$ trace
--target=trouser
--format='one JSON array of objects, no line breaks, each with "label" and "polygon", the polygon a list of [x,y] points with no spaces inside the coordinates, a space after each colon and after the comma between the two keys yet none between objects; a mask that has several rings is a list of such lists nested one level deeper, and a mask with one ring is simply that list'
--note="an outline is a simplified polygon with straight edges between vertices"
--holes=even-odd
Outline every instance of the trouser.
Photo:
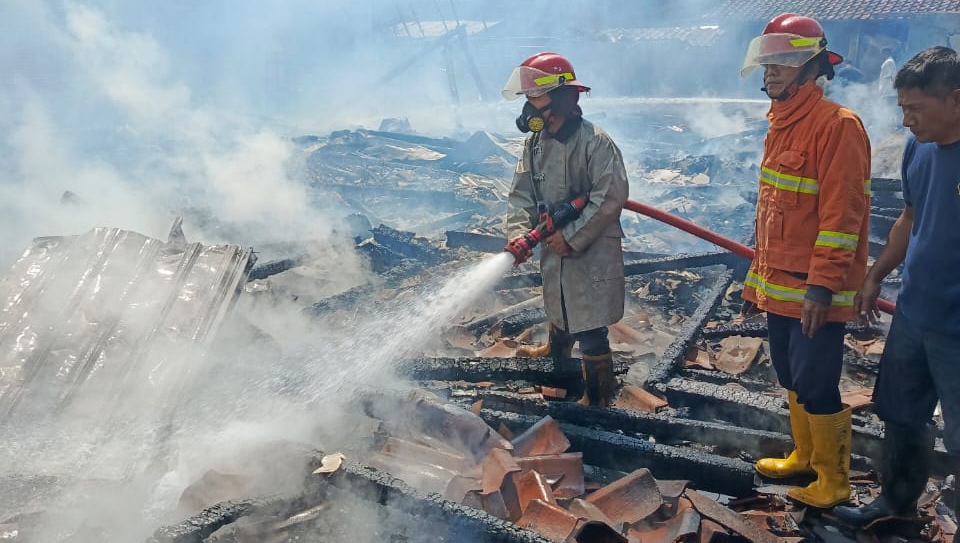
[{"label": "trouser", "polygon": [[572,340],[580,342],[580,350],[582,354],[591,355],[601,355],[610,351],[608,335],[608,327],[602,327],[572,334]]},{"label": "trouser", "polygon": [[875,411],[881,419],[909,426],[921,426],[930,423],[938,400],[941,405],[944,423],[943,441],[947,451],[955,455],[960,454],[960,334],[950,335],[926,330],[914,324],[898,310],[894,315],[881,359],[873,396]]},{"label": "trouser", "polygon": [[843,359],[844,323],[826,323],[810,338],[803,334],[800,319],[768,313],[767,317],[769,336],[770,357],[781,386],[796,393],[798,402],[809,415],[828,415],[842,411],[839,388]]}]

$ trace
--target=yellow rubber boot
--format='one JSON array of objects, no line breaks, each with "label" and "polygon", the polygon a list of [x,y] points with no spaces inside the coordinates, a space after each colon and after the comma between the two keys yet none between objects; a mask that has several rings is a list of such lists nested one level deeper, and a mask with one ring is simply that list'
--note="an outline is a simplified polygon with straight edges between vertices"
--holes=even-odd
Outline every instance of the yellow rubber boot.
[{"label": "yellow rubber boot", "polygon": [[612,363],[612,352],[599,355],[582,355],[582,369],[585,386],[585,392],[579,403],[586,406],[610,407],[617,386],[617,382]]},{"label": "yellow rubber boot", "polygon": [[810,433],[813,443],[813,451],[810,462],[817,475],[818,479],[806,487],[793,489],[787,492],[788,497],[815,508],[829,508],[849,500],[850,494],[849,477],[850,451],[852,435],[852,425],[851,410],[847,408],[838,413],[829,415],[816,415],[808,414]]},{"label": "yellow rubber boot", "polygon": [[813,450],[807,413],[797,400],[797,394],[793,391],[788,391],[788,397],[791,428],[795,448],[787,458],[761,458],[756,462],[755,467],[760,474],[766,477],[778,479],[804,475],[813,475],[814,471],[810,464],[811,455]]}]

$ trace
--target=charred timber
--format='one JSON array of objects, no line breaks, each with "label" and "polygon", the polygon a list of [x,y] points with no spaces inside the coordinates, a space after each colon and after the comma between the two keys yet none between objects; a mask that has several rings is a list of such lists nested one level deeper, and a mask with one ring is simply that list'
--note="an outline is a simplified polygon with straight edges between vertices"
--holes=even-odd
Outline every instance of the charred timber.
[{"label": "charred timber", "polygon": [[[751,322],[739,324],[722,324],[707,328],[703,328],[701,332],[701,337],[705,339],[716,340],[731,336],[738,335],[748,337],[766,337],[768,334],[768,328],[765,320],[760,322]],[[846,333],[862,333],[866,328],[852,323],[847,323],[846,328]]]},{"label": "charred timber", "polygon": [[[744,461],[682,448],[658,444],[625,435],[561,423],[560,428],[571,444],[571,450],[583,452],[584,462],[601,467],[628,472],[644,467],[648,468],[655,477],[661,479],[681,479],[690,480],[696,488],[736,496],[746,495],[752,491],[755,474],[753,466]],[[490,426],[497,427],[502,423],[512,430],[519,433],[539,421],[540,417],[482,409],[481,416]]]},{"label": "charred timber", "polygon": [[712,285],[703,294],[702,301],[696,311],[687,319],[678,336],[668,347],[651,368],[646,380],[646,384],[663,381],[670,377],[682,364],[689,349],[694,345],[707,321],[712,317],[720,305],[727,290],[733,279],[733,271],[728,269],[716,275]]},{"label": "charred timber", "polygon": [[397,230],[382,224],[373,229],[373,238],[376,242],[405,257],[410,258],[429,264],[436,264],[441,261],[441,251],[425,239],[416,237],[414,233]]},{"label": "charred timber", "polygon": [[[657,389],[666,396],[672,407],[688,407],[692,417],[720,419],[741,426],[788,434],[790,433],[789,412],[784,406],[783,398],[775,398],[742,389],[676,378],[664,384],[658,385]],[[866,417],[854,416],[852,452],[872,458],[878,453],[881,439],[880,431]]]},{"label": "charred timber", "polygon": [[248,281],[257,280],[266,278],[284,272],[301,265],[310,257],[305,254],[294,256],[296,257],[268,261],[251,269],[248,275]]},{"label": "charred timber", "polygon": [[[624,269],[626,277],[659,271],[681,270],[718,265],[733,267],[742,266],[745,260],[738,256],[725,251],[690,254],[683,254],[671,256],[642,259],[625,263]],[[542,279],[539,272],[531,273],[527,272],[508,275],[498,282],[496,289],[509,289],[533,287],[542,285]]]},{"label": "charred timber", "polygon": [[601,409],[583,406],[576,402],[546,401],[515,393],[496,391],[478,391],[474,399],[483,400],[483,406],[495,410],[539,417],[550,416],[559,422],[614,432],[621,431],[628,434],[641,434],[653,436],[659,442],[674,442],[687,441],[715,446],[720,454],[735,456],[741,452],[754,456],[789,453],[794,445],[789,435],[763,430],[734,426],[729,424],[680,418],[671,414],[656,414],[637,412],[613,408]]},{"label": "charred timber", "polygon": [[[581,360],[572,358],[555,363],[551,358],[478,358],[421,358],[407,360],[401,364],[399,372],[413,380],[484,382],[524,381],[563,388],[577,387],[582,379]],[[619,362],[615,368],[615,372],[622,374],[627,372],[627,366]]]},{"label": "charred timber", "polygon": [[329,484],[375,503],[391,506],[418,517],[426,517],[446,525],[451,534],[469,533],[478,536],[476,540],[493,543],[551,543],[547,539],[533,532],[521,529],[511,522],[499,519],[481,510],[445,500],[438,494],[424,494],[414,489],[401,480],[374,468],[352,463],[346,463],[336,472],[322,480],[318,478],[312,482],[313,492],[319,496],[323,495],[323,484]]},{"label": "charred timber", "polygon": [[902,192],[902,182],[900,179],[886,178],[871,178],[871,192],[877,193],[878,192]]},{"label": "charred timber", "polygon": [[178,524],[159,528],[146,543],[200,543],[217,530],[236,521],[242,517],[258,514],[276,515],[296,510],[289,500],[280,498],[249,498],[249,499],[221,502],[205,509],[199,513]]}]

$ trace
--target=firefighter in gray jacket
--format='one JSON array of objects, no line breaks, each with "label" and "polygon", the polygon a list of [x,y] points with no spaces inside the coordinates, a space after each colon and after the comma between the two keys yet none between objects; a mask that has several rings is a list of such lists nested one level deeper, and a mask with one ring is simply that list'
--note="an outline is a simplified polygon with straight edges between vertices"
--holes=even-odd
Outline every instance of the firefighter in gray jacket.
[{"label": "firefighter in gray jacket", "polygon": [[[589,193],[589,201],[578,218],[547,237],[541,244],[541,268],[544,304],[551,335],[546,346],[517,353],[530,356],[551,356],[556,360],[569,357],[573,343],[579,340],[586,393],[581,401],[583,405],[609,406],[616,388],[607,327],[623,317],[625,288],[620,213],[628,197],[628,183],[621,152],[605,131],[584,119],[578,103],[580,93],[591,90],[577,80],[570,62],[561,55],[545,52],[530,57],[514,70],[502,93],[506,99],[526,98],[522,113],[517,119],[517,127],[528,135],[515,173],[508,203],[507,230],[511,243],[536,226],[544,209]],[[531,254],[519,254],[508,245],[507,250],[513,252],[519,263]]]}]

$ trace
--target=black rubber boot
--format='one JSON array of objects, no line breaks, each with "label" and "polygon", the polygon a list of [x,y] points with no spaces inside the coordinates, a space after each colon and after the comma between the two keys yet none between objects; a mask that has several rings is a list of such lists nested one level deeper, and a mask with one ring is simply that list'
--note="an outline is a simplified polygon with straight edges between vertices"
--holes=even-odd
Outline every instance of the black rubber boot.
[{"label": "black rubber boot", "polygon": [[935,429],[929,425],[914,427],[887,421],[885,425],[885,434],[878,465],[880,472],[881,495],[870,504],[859,508],[844,506],[838,506],[833,509],[835,516],[843,522],[855,527],[862,527],[880,518],[893,516],[904,517],[916,517],[918,501],[925,488],[929,475],[935,437]]}]

